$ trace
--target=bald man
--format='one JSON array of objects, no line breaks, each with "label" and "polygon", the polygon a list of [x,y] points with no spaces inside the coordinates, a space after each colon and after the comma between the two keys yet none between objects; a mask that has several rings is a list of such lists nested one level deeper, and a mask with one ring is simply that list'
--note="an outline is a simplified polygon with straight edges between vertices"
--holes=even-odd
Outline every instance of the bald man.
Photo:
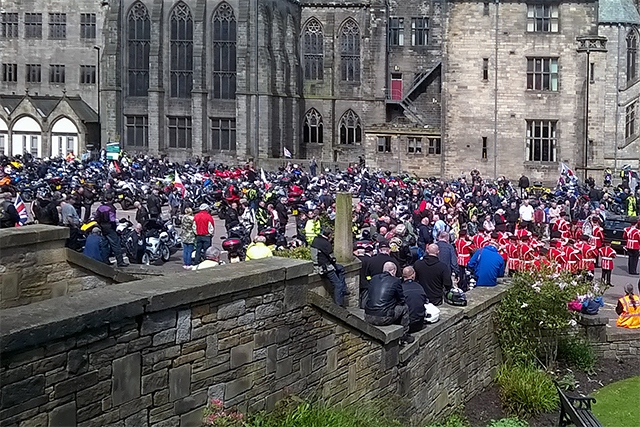
[{"label": "bald man", "polygon": [[373,325],[380,326],[385,326],[393,324],[398,324],[402,325],[404,331],[404,335],[401,339],[402,342],[410,343],[415,340],[409,334],[409,327],[410,321],[408,308],[406,304],[402,288],[402,280],[396,277],[397,267],[393,262],[389,261],[383,265],[383,272],[372,277],[370,281],[368,298],[365,304],[365,321]]},{"label": "bald man", "polygon": [[416,262],[414,266],[416,274],[416,279],[423,288],[429,301],[435,305],[441,305],[443,302],[444,294],[453,287],[451,276],[451,271],[448,266],[440,261],[438,257],[439,253],[439,248],[437,244],[432,244],[427,246],[427,255],[421,260]]},{"label": "bald man", "polygon": [[424,325],[425,315],[425,306],[428,302],[427,296],[422,286],[415,281],[415,271],[413,267],[407,266],[402,270],[403,281],[402,286],[405,299],[409,312],[410,323],[409,326],[409,332],[411,333],[420,331]]}]

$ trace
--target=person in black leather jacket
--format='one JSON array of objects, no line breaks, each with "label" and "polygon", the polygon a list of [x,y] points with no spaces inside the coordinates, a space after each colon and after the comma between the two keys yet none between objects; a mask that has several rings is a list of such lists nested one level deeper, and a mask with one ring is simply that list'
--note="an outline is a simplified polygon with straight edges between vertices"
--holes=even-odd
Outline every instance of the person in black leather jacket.
[{"label": "person in black leather jacket", "polygon": [[333,286],[334,297],[334,301],[337,305],[344,306],[344,296],[348,294],[346,286],[344,267],[336,262],[331,241],[333,234],[333,230],[327,227],[322,230],[320,235],[316,236],[312,241],[310,249],[312,259],[316,273],[328,279]]},{"label": "person in black leather jacket", "polygon": [[404,334],[402,341],[409,343],[415,341],[409,334],[409,328],[410,320],[408,307],[406,304],[402,286],[402,279],[395,277],[397,272],[397,266],[392,262],[386,262],[383,267],[383,273],[373,276],[370,281],[368,298],[365,305],[365,321],[373,325],[380,326],[385,326],[399,323],[404,328]]}]

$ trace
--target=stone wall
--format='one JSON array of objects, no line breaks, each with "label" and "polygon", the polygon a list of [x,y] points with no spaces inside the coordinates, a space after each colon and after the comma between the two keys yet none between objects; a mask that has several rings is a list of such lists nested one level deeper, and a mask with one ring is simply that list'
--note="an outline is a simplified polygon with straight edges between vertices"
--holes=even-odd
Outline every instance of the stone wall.
[{"label": "stone wall", "polygon": [[[637,359],[640,355],[640,335],[639,331],[616,327],[615,321],[604,315],[591,316],[583,315],[579,321],[587,338],[591,343],[598,358],[621,360],[619,359]],[[613,323],[613,327],[610,327],[610,323]]]},{"label": "stone wall", "polygon": [[311,290],[320,286],[309,262],[275,258],[205,270],[143,280],[130,284],[120,284],[1,311],[0,316],[0,425],[101,426],[199,426],[202,410],[208,398],[219,398],[242,411],[270,410],[280,398],[290,394],[325,398],[329,403],[352,403],[381,398],[394,404],[415,421],[424,421],[451,411],[452,403],[463,401],[489,382],[499,361],[489,318],[504,288],[484,289],[471,293],[469,308],[443,308],[441,321],[417,334],[415,343],[400,349],[401,327],[374,327],[364,322],[362,310],[341,308]]},{"label": "stone wall", "polygon": [[111,279],[94,276],[85,270],[71,265],[67,260],[64,244],[70,233],[68,228],[39,225],[32,226],[0,230],[0,308],[6,308],[27,304],[102,286],[113,283]]}]

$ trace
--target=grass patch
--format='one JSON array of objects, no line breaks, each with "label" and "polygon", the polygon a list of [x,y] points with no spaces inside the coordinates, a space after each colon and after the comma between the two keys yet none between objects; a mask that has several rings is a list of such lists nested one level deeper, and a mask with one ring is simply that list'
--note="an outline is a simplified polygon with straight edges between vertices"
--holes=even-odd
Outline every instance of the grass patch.
[{"label": "grass patch", "polygon": [[463,415],[457,414],[453,414],[448,417],[442,421],[433,423],[426,426],[427,427],[470,427],[470,423]]},{"label": "grass patch", "polygon": [[640,395],[637,390],[640,390],[640,375],[610,384],[596,391],[593,396],[598,400],[596,404],[592,406],[592,410],[600,422],[606,427],[637,427],[639,422],[638,419],[638,408],[640,408]]}]

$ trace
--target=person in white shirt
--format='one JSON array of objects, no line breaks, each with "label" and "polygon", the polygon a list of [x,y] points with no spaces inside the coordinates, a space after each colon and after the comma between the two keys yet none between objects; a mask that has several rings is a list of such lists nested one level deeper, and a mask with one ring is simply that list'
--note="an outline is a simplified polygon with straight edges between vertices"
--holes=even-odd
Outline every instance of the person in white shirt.
[{"label": "person in white shirt", "polygon": [[532,206],[529,203],[528,199],[525,199],[519,209],[520,218],[521,222],[521,228],[526,228],[527,230],[532,231],[534,210]]},{"label": "person in white shirt", "polygon": [[549,217],[549,221],[552,226],[559,218],[562,210],[559,206],[558,206],[556,202],[552,202],[551,206],[548,213]]}]

